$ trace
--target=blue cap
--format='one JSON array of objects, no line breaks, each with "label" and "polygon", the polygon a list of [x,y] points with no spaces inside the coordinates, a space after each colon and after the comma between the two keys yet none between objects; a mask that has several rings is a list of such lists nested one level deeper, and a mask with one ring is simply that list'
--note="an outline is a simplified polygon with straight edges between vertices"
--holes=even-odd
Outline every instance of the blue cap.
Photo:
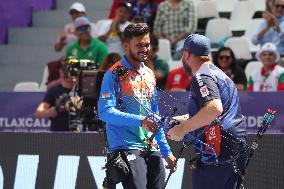
[{"label": "blue cap", "polygon": [[182,50],[184,51],[186,50],[193,54],[197,56],[206,56],[210,55],[211,49],[211,44],[210,39],[209,39],[203,35],[197,34],[190,34],[186,39],[184,43],[184,45]]},{"label": "blue cap", "polygon": [[83,32],[87,31],[90,25],[90,22],[88,18],[84,16],[83,16],[76,18],[74,22],[75,28],[76,28],[76,32]]}]

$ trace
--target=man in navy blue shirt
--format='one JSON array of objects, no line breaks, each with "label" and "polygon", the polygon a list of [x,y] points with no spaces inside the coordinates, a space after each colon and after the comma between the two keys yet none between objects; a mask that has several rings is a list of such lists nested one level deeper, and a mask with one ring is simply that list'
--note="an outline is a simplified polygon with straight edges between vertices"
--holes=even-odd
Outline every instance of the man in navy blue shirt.
[{"label": "man in navy blue shirt", "polygon": [[[184,69],[191,68],[193,75],[191,82],[189,93],[189,103],[188,110],[190,119],[185,119],[181,116],[177,117],[183,123],[169,130],[168,135],[171,140],[179,141],[185,138],[190,134],[198,138],[203,133],[202,140],[206,143],[212,145],[219,159],[218,163],[199,161],[196,169],[193,169],[193,189],[232,189],[236,188],[238,178],[239,174],[234,171],[240,172],[243,170],[247,157],[246,153],[240,153],[245,148],[242,148],[246,141],[246,127],[243,115],[241,113],[239,99],[237,90],[232,80],[211,62],[210,53],[210,40],[203,35],[193,34],[188,36],[184,43],[182,59]],[[235,170],[229,160],[231,155],[240,154],[235,162],[238,166]],[[238,141],[239,145],[235,145],[234,141]],[[229,137],[236,140],[230,140]],[[223,136],[226,134],[226,138]]]}]

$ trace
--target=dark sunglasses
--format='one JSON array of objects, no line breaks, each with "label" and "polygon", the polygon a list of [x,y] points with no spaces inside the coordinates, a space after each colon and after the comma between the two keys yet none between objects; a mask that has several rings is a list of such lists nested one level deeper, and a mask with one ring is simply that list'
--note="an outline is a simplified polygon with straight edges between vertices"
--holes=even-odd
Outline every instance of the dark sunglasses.
[{"label": "dark sunglasses", "polygon": [[273,5],[277,8],[281,8],[280,7],[283,9],[284,9],[284,5],[280,4],[277,4]]},{"label": "dark sunglasses", "polygon": [[230,56],[219,56],[218,58],[221,60],[225,59],[228,60],[232,57]]}]

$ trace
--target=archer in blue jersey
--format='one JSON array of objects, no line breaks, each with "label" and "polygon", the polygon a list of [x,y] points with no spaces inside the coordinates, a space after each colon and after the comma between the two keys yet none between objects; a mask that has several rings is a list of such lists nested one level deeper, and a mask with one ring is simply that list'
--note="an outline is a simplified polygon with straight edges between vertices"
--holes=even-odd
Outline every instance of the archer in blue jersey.
[{"label": "archer in blue jersey", "polygon": [[[197,163],[196,168],[192,171],[193,189],[236,189],[239,174],[234,171],[241,172],[244,168],[247,158],[247,154],[243,152],[246,140],[246,127],[244,117],[241,113],[239,99],[236,87],[231,79],[211,62],[210,55],[210,40],[204,36],[197,34],[193,34],[188,36],[184,43],[182,60],[185,70],[192,70],[193,75],[190,86],[189,95],[189,103],[188,110],[190,119],[184,120],[182,124],[171,129],[168,133],[170,139],[179,141],[193,136],[197,137],[205,143],[211,146],[217,156],[217,160],[211,161],[205,158],[201,158]],[[238,157],[232,162],[229,161],[232,156]]]},{"label": "archer in blue jersey", "polygon": [[123,45],[125,50],[125,54],[121,61],[112,66],[112,68],[105,73],[102,84],[98,107],[98,111],[100,119],[106,122],[106,130],[109,154],[113,154],[118,151],[123,152],[127,159],[130,171],[130,175],[122,181],[123,188],[128,189],[163,188],[165,177],[165,172],[163,162],[161,156],[166,160],[170,169],[175,170],[175,159],[168,144],[163,130],[159,129],[154,138],[152,148],[148,149],[148,153],[141,153],[141,150],[148,146],[147,139],[149,139],[154,131],[158,127],[154,120],[146,116],[154,113],[159,114],[158,107],[156,84],[154,74],[149,68],[145,66],[143,62],[147,60],[147,56],[150,46],[149,27],[145,24],[132,24],[128,25],[123,33],[124,37]]}]

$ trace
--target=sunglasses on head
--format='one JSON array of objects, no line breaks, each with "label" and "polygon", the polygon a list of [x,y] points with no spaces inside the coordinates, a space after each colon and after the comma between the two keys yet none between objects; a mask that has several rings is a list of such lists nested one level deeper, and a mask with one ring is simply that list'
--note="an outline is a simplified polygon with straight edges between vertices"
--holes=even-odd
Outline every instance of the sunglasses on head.
[{"label": "sunglasses on head", "polygon": [[282,4],[276,4],[274,5],[276,8],[280,8],[284,9],[284,5]]},{"label": "sunglasses on head", "polygon": [[228,60],[232,57],[230,56],[219,56],[218,58],[221,60],[225,59]]}]

